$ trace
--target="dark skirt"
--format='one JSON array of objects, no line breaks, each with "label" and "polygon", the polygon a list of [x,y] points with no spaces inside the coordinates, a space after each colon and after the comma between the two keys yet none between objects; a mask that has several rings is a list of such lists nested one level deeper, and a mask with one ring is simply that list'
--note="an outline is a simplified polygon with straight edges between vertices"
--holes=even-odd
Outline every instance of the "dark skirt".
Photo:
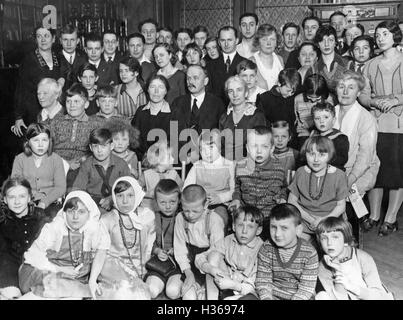
[{"label": "dark skirt", "polygon": [[18,276],[18,270],[20,266],[20,261],[6,252],[0,252],[0,288],[2,288],[10,286],[19,287]]},{"label": "dark skirt", "polygon": [[379,171],[377,177],[375,188],[387,188],[394,189],[403,188],[403,134],[391,133],[378,133],[377,148],[377,154],[381,162]]}]

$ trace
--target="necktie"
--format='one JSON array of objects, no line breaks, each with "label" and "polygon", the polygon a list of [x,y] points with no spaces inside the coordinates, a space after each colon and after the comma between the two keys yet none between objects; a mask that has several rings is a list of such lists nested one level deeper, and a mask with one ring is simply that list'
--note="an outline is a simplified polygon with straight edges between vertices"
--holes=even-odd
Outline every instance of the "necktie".
[{"label": "necktie", "polygon": [[231,62],[229,55],[228,54],[226,61],[226,72],[228,73],[230,68]]},{"label": "necktie", "polygon": [[357,65],[358,67],[356,71],[361,74],[362,74],[363,69],[364,65],[364,63],[358,63]]},{"label": "necktie", "polygon": [[196,97],[193,101],[193,103],[191,109],[191,127],[197,127],[198,123],[199,113],[199,109],[197,105],[197,100]]},{"label": "necktie", "polygon": [[108,59],[108,63],[111,64],[112,62],[112,57],[109,57]]},{"label": "necktie", "polygon": [[70,59],[69,62],[71,66],[73,63],[73,57],[74,56],[70,55]]}]

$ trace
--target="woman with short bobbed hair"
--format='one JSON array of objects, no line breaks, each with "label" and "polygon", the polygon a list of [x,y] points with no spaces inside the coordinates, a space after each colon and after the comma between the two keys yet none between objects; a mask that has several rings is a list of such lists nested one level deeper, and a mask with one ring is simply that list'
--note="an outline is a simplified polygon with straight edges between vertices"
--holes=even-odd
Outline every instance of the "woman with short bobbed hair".
[{"label": "woman with short bobbed hair", "polygon": [[389,189],[389,202],[384,221],[379,230],[379,235],[385,236],[397,230],[397,214],[403,202],[403,55],[397,48],[402,39],[402,32],[396,22],[390,21],[383,21],[376,26],[375,33],[375,39],[381,54],[366,63],[362,74],[369,79],[370,90],[366,90],[359,97],[360,102],[366,107],[371,109],[372,115],[376,118],[379,128],[377,151],[381,164],[375,187],[370,193],[371,214],[364,224],[364,228],[368,230],[379,223],[384,188]]},{"label": "woman with short bobbed hair", "polygon": [[[337,82],[336,90],[339,103],[335,108],[336,114],[336,118],[335,127],[348,137],[350,146],[349,147],[348,160],[345,166],[349,190],[355,184],[361,197],[374,187],[380,164],[376,151],[378,132],[376,119],[356,100],[366,85],[364,77],[360,74],[351,70],[347,70]],[[359,230],[358,219],[350,203],[347,201],[346,212],[349,220],[353,227],[353,232],[358,242],[359,239]],[[373,209],[371,202],[371,212]]]},{"label": "woman with short bobbed hair", "polygon": [[258,29],[255,36],[253,45],[258,49],[258,52],[254,53],[252,57],[248,58],[252,61],[255,62],[258,68],[257,77],[257,85],[266,90],[270,90],[273,86],[277,84],[279,72],[284,69],[284,63],[282,57],[275,53],[279,40],[279,36],[275,27],[269,24],[262,24]]}]

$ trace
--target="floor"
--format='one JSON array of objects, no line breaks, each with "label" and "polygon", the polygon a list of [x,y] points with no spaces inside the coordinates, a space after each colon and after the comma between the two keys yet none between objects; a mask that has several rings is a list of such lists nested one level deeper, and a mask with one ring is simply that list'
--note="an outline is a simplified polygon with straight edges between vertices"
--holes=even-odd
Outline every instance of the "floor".
[{"label": "floor", "polygon": [[369,232],[364,234],[363,250],[372,255],[377,265],[381,279],[388,289],[394,293],[396,300],[403,300],[403,206],[398,215],[398,222],[401,227],[399,230],[386,237],[379,237],[377,234],[377,228],[375,228]]}]

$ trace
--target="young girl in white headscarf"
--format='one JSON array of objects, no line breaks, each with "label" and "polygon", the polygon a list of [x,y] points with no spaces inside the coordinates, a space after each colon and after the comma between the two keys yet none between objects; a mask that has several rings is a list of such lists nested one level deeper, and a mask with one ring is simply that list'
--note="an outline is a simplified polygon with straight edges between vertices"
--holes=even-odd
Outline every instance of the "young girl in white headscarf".
[{"label": "young girl in white headscarf", "polygon": [[24,262],[19,271],[20,288],[24,294],[31,290],[37,296],[48,298],[81,298],[90,297],[98,289],[96,280],[103,265],[106,253],[110,246],[110,239],[107,231],[100,219],[100,212],[96,204],[87,192],[81,191],[74,191],[68,194],[62,208],[52,222],[45,225],[38,237],[24,255]]},{"label": "young girl in white headscarf", "polygon": [[132,284],[134,279],[142,279],[146,272],[145,263],[150,259],[153,246],[155,239],[154,212],[147,208],[139,206],[145,194],[136,179],[132,177],[127,176],[117,179],[112,188],[112,197],[115,209],[102,216],[101,220],[105,225],[109,233],[111,241],[111,246],[108,252],[105,263],[102,269],[99,279],[106,287],[115,285],[117,282],[128,281]]}]

